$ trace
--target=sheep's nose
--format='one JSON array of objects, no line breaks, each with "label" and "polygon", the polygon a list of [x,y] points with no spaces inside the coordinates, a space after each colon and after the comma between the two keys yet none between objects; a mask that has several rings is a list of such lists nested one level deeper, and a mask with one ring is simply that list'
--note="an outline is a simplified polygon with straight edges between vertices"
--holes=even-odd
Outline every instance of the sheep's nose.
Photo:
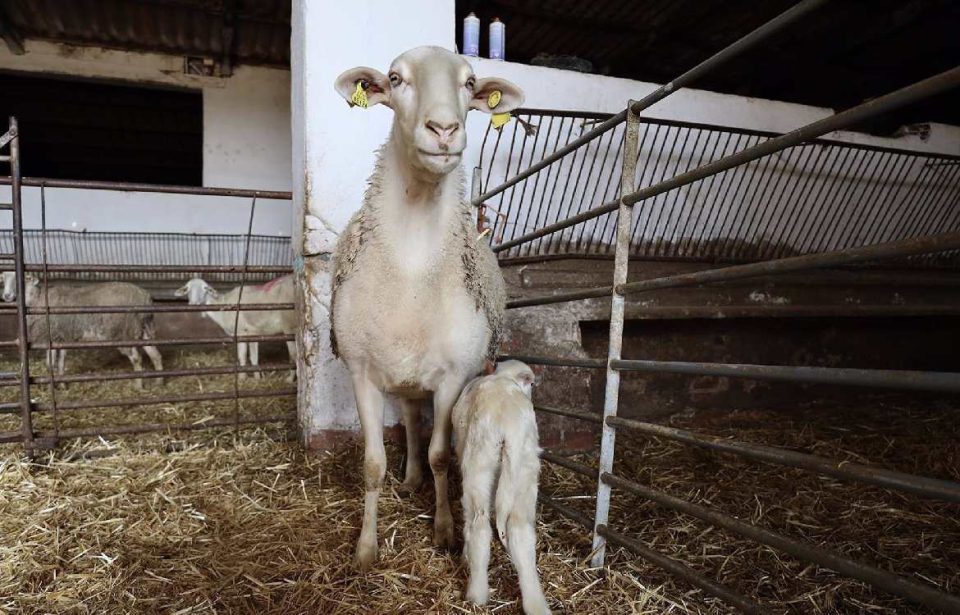
[{"label": "sheep's nose", "polygon": [[460,127],[460,122],[456,121],[448,123],[444,123],[433,120],[427,120],[426,125],[427,129],[439,137],[441,141],[448,141],[456,132]]}]

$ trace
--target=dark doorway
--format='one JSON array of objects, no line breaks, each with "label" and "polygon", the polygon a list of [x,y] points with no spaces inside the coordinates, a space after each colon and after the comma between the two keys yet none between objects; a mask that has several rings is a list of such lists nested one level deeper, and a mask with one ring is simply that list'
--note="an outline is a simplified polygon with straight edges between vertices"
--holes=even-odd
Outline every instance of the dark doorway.
[{"label": "dark doorway", "polygon": [[202,185],[202,125],[203,121],[202,94],[199,92],[7,73],[0,75],[0,117],[16,116],[20,125],[23,175],[29,177],[87,180],[136,182],[196,186]]}]

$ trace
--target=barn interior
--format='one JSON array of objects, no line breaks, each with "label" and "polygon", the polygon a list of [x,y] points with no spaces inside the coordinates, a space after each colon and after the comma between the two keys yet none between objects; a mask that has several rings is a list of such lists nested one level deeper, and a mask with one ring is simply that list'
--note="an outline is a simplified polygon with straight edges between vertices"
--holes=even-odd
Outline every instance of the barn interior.
[{"label": "barn interior", "polygon": [[[530,359],[541,378],[534,393],[543,444],[540,568],[551,605],[559,612],[663,613],[783,612],[848,613],[956,612],[960,592],[960,451],[958,447],[960,299],[957,246],[845,263],[626,295],[620,359],[673,365],[672,370],[622,371],[613,412],[635,425],[620,427],[613,466],[618,476],[893,576],[871,580],[775,545],[616,484],[610,502],[605,574],[596,572],[595,527],[608,396],[612,280],[623,262],[627,284],[960,233],[960,88],[944,89],[786,149],[651,197],[635,207],[626,247],[617,247],[618,209],[629,124],[625,120],[506,189],[503,184],[606,123],[628,103],[524,108],[502,129],[472,128],[468,188],[508,285],[507,335],[500,353]],[[430,488],[408,498],[388,487],[380,519],[386,532],[382,562],[374,575],[357,575],[348,564],[363,509],[357,482],[362,450],[349,435],[321,453],[329,432],[305,433],[304,394],[309,363],[288,361],[285,335],[263,336],[260,378],[242,378],[233,339],[174,293],[187,278],[201,275],[219,290],[264,283],[279,275],[311,276],[300,242],[290,148],[294,23],[301,4],[285,0],[0,0],[0,116],[18,118],[23,244],[18,247],[13,216],[1,212],[0,252],[59,285],[128,280],[149,290],[159,310],[154,317],[168,375],[146,372],[146,391],[137,390],[127,360],[112,348],[71,347],[66,379],[52,373],[36,348],[23,372],[17,303],[0,312],[0,494],[9,504],[0,508],[0,606],[20,611],[369,612],[371,596],[383,611],[482,612],[462,602],[463,563],[429,544]],[[564,2],[461,0],[449,3],[458,49],[466,14],[507,23],[508,64],[555,71],[557,89],[636,88],[636,101],[802,4],[816,5],[698,76],[692,85],[707,111],[680,120],[664,111],[672,98],[639,115],[632,192],[775,140],[801,125],[847,111],[960,65],[960,6],[946,0],[726,3],[711,0]],[[717,365],[863,370],[861,384],[719,374]],[[492,612],[521,612],[506,553],[497,549]],[[829,473],[849,465],[897,474],[916,488]],[[212,103],[250,95],[286,100],[273,114]],[[614,209],[534,240],[527,235],[611,202]],[[146,79],[122,72],[129,56],[154,57]],[[702,118],[727,104],[749,110],[729,124]],[[750,108],[760,117],[781,112],[784,129],[751,126]],[[2,161],[0,201],[13,200],[13,172]],[[391,444],[389,484],[402,480],[400,448]],[[743,443],[776,451],[761,460],[729,450]],[[230,142],[249,128],[287,136]],[[579,293],[595,294],[572,302],[539,301]],[[686,567],[670,569],[656,554]],[[402,442],[401,425],[387,430]]]}]

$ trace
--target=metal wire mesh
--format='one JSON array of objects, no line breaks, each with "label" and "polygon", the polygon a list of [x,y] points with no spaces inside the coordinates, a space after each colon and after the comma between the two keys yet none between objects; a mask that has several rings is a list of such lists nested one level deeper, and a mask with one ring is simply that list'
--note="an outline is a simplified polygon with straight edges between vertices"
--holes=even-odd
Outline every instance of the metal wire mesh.
[{"label": "metal wire mesh", "polygon": [[[767,157],[639,203],[631,241],[631,255],[644,258],[720,262],[747,262],[839,249],[960,230],[960,158],[818,140]],[[496,241],[506,241],[617,198],[624,129],[622,125],[491,199],[487,205],[503,216],[490,216]],[[636,187],[643,188],[766,141],[776,134],[684,122],[641,119]],[[487,191],[576,138],[610,115],[522,109],[517,115],[522,122],[511,122],[499,132],[489,129],[480,152],[482,191]],[[501,258],[552,255],[612,255],[616,229],[615,212],[501,252]],[[960,267],[960,253],[951,252],[911,258],[910,266]]]}]

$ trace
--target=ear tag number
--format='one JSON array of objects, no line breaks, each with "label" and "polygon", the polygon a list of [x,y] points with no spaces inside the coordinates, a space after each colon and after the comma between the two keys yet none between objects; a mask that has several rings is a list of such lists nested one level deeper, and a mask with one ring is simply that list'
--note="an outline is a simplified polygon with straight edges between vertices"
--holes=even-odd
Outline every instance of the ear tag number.
[{"label": "ear tag number", "polygon": [[351,97],[351,102],[355,105],[365,109],[369,107],[369,103],[366,91],[367,87],[367,83],[363,80],[357,82],[355,90]]}]

